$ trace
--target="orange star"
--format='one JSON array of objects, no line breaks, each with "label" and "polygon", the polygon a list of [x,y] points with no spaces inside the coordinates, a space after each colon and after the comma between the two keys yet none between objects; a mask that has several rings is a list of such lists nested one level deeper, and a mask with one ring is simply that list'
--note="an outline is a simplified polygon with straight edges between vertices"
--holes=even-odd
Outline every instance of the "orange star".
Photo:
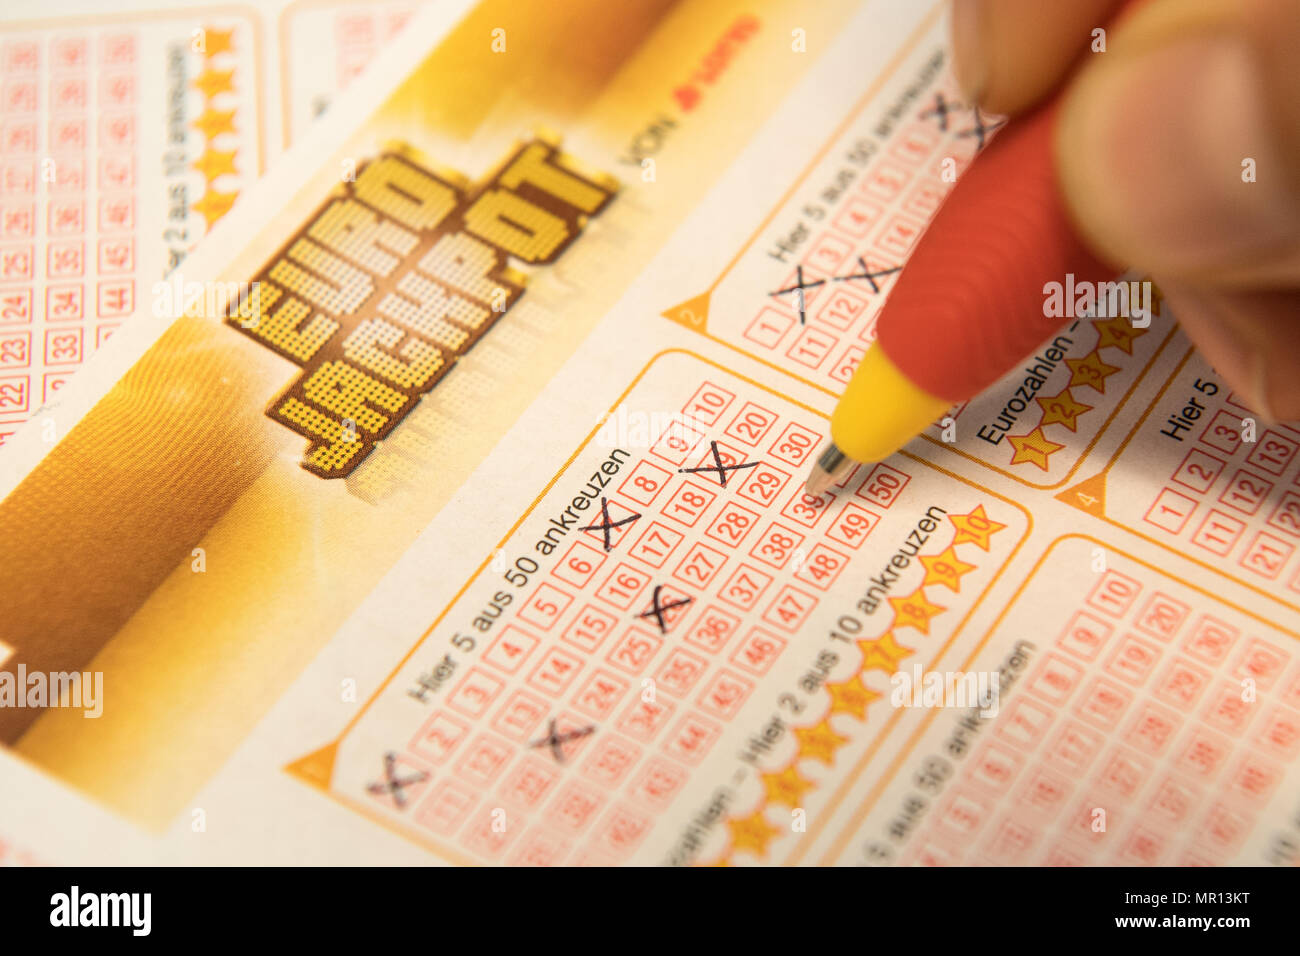
[{"label": "orange star", "polygon": [[952,544],[956,545],[968,542],[974,543],[985,551],[989,551],[989,540],[992,535],[1007,526],[987,517],[983,505],[979,505],[967,515],[950,515],[949,520],[954,524],[956,531]]},{"label": "orange star", "polygon": [[1119,348],[1127,354],[1132,354],[1132,340],[1146,333],[1146,329],[1134,327],[1131,320],[1122,316],[1116,316],[1111,318],[1094,320],[1092,324],[1096,327],[1098,334],[1098,349],[1111,346]]},{"label": "orange star", "polygon": [[1007,435],[1007,439],[1015,450],[1010,464],[1030,463],[1045,471],[1049,468],[1048,459],[1051,454],[1065,447],[1064,445],[1047,439],[1040,425],[1027,434],[1018,436]]},{"label": "orange star", "polygon": [[930,602],[926,597],[922,587],[918,587],[915,592],[905,597],[889,598],[889,602],[894,607],[896,615],[895,627],[913,627],[928,635],[930,619],[947,609]]},{"label": "orange star", "polygon": [[205,179],[209,184],[217,178],[223,175],[238,175],[233,161],[238,150],[222,151],[207,148],[199,159],[192,163],[192,167],[204,175]]},{"label": "orange star", "polygon": [[1093,408],[1076,400],[1067,386],[1058,395],[1049,397],[1046,396],[1035,398],[1043,411],[1040,427],[1053,424],[1061,424],[1072,432],[1077,430],[1077,417]]},{"label": "orange star", "polygon": [[926,569],[926,577],[922,583],[922,587],[940,584],[955,592],[959,592],[961,576],[975,569],[976,565],[964,562],[957,557],[954,545],[950,545],[944,552],[936,555],[924,555],[919,557]]},{"label": "orange star", "polygon": [[913,651],[898,644],[892,631],[872,640],[860,640],[856,642],[863,654],[863,661],[859,671],[878,669],[890,676],[897,671],[899,662],[904,658],[911,655]]},{"label": "orange star", "polygon": [[206,68],[198,77],[191,81],[191,85],[202,93],[207,100],[221,93],[233,93],[233,84],[234,70],[219,71]]},{"label": "orange star", "polygon": [[234,29],[224,30],[209,29],[204,30],[204,53],[209,58],[225,52],[233,52],[233,47],[232,41]]},{"label": "orange star", "polygon": [[780,773],[767,773],[760,776],[765,788],[767,801],[771,804],[783,804],[793,808],[802,807],[804,792],[814,788],[814,784],[801,776],[793,763]]},{"label": "orange star", "polygon": [[837,734],[831,729],[827,719],[823,719],[819,724],[809,728],[795,728],[794,733],[799,743],[799,757],[818,760],[830,767],[833,763],[835,749],[847,743],[848,739]]},{"label": "orange star", "polygon": [[239,192],[224,193],[213,190],[207,190],[199,201],[191,205],[192,210],[203,215],[206,221],[206,228],[211,229],[212,225],[227,213],[237,197]]},{"label": "orange star", "polygon": [[190,125],[201,132],[209,142],[222,133],[235,134],[234,124],[235,110],[224,111],[207,108],[198,118],[192,121]]},{"label": "orange star", "polygon": [[850,714],[858,719],[865,720],[867,705],[882,696],[863,685],[859,675],[855,674],[847,680],[825,686],[831,697],[831,706],[829,714],[844,713]]},{"label": "orange star", "polygon": [[727,824],[732,836],[733,850],[748,850],[761,857],[766,854],[768,844],[782,831],[768,823],[763,814],[763,808],[761,807],[748,817],[728,819]]},{"label": "orange star", "polygon": [[1085,385],[1099,392],[1104,393],[1105,379],[1110,375],[1120,370],[1118,366],[1112,366],[1106,363],[1101,359],[1098,351],[1095,349],[1082,359],[1067,359],[1066,363],[1073,373],[1069,383],[1070,387]]}]

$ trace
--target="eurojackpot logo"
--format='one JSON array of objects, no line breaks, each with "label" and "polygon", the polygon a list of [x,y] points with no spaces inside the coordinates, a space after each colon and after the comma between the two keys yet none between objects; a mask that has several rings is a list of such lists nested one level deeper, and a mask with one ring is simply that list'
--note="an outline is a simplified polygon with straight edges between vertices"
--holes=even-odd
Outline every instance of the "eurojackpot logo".
[{"label": "eurojackpot logo", "polygon": [[267,415],[310,440],[302,466],[322,478],[345,478],[523,293],[527,277],[514,267],[552,264],[614,196],[618,186],[611,176],[587,171],[558,148],[558,137],[542,136],[521,146],[477,188],[456,172],[434,167],[408,147],[394,146],[360,167],[286,244],[222,314],[228,324],[303,368],[300,376],[269,405]]}]

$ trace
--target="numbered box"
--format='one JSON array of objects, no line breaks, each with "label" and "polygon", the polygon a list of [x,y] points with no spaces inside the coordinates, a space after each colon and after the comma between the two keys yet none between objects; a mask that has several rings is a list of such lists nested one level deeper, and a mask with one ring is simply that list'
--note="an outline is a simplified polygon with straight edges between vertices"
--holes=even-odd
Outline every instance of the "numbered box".
[{"label": "numbered box", "polygon": [[729,604],[743,611],[751,610],[772,581],[772,577],[747,564],[740,564],[736,570],[719,591],[719,597]]},{"label": "numbered box", "polygon": [[620,486],[619,491],[622,496],[648,508],[673,477],[670,472],[642,458]]},{"label": "numbered box", "polygon": [[786,351],[786,355],[795,362],[811,370],[817,370],[827,359],[831,351],[838,344],[835,336],[823,330],[810,325],[805,327]]},{"label": "numbered box", "polygon": [[734,665],[756,676],[763,676],[778,658],[787,645],[785,640],[761,628],[751,628],[729,658]]},{"label": "numbered box", "polygon": [[612,647],[606,659],[613,666],[633,676],[639,676],[645,671],[662,646],[663,640],[639,628],[630,628]]},{"label": "numbered box", "polygon": [[849,560],[847,556],[823,544],[816,544],[796,571],[795,578],[825,592],[832,586],[842,570],[847,566]]},{"label": "numbered box", "polygon": [[628,555],[639,560],[654,568],[662,568],[685,538],[683,534],[658,522],[651,522],[628,551]]},{"label": "numbered box", "polygon": [[1197,507],[1197,501],[1189,496],[1165,487],[1144,516],[1145,521],[1171,534],[1179,534]]},{"label": "numbered box", "polygon": [[649,574],[626,563],[619,563],[595,593],[598,598],[623,611],[628,611],[637,600],[650,582]]},{"label": "numbered box", "polygon": [[683,412],[689,420],[711,427],[716,426],[721,416],[735,401],[734,393],[706,381],[683,407]]},{"label": "numbered box", "polygon": [[1208,514],[1191,539],[1194,544],[1220,557],[1225,557],[1240,539],[1246,528],[1245,522],[1217,509],[1213,509]]},{"label": "numbered box", "polygon": [[1172,476],[1173,481],[1200,495],[1207,493],[1219,476],[1225,466],[1224,461],[1198,448],[1192,448]]},{"label": "numbered box", "polygon": [[594,653],[616,626],[616,619],[608,612],[591,604],[586,604],[578,613],[563,633],[562,639],[588,653]]},{"label": "numbered box", "polygon": [[701,543],[697,543],[691,547],[673,572],[673,576],[682,581],[690,587],[698,591],[706,589],[726,564],[727,558],[722,552]]},{"label": "numbered box", "polygon": [[692,481],[684,481],[661,508],[661,513],[666,517],[687,527],[693,527],[717,499],[717,494]]},{"label": "numbered box", "polygon": [[686,641],[711,653],[721,652],[739,630],[740,618],[731,612],[715,606],[707,606],[701,613],[685,636]]},{"label": "numbered box", "polygon": [[733,439],[750,447],[755,447],[766,437],[778,420],[778,415],[752,402],[746,402],[735,417],[727,427],[724,433]]},{"label": "numbered box", "polygon": [[883,463],[878,463],[867,475],[855,493],[859,497],[881,508],[889,508],[901,495],[910,479],[909,475]]},{"label": "numbered box", "polygon": [[768,450],[768,454],[790,466],[797,469],[804,467],[814,453],[821,437],[817,431],[792,422],[785,429]]},{"label": "numbered box", "polygon": [[593,547],[583,542],[579,541],[574,543],[560,560],[552,572],[556,578],[579,589],[584,588],[605,562],[606,556],[602,550]]},{"label": "numbered box", "polygon": [[850,501],[845,504],[826,532],[827,537],[852,549],[857,549],[876,527],[880,519],[879,515]]},{"label": "numbered box", "polygon": [[408,746],[408,750],[422,759],[436,764],[444,762],[459,746],[468,735],[469,731],[468,725],[441,712],[436,712],[426,720]]},{"label": "numbered box", "polygon": [[745,338],[766,349],[776,349],[782,339],[798,323],[794,317],[770,307],[763,307],[743,334]]},{"label": "numbered box", "polygon": [[790,474],[765,462],[760,462],[753,469],[748,469],[735,485],[736,494],[747,501],[765,508],[775,502],[790,480]]},{"label": "numbered box", "polygon": [[538,645],[538,640],[514,625],[507,625],[499,636],[484,653],[483,660],[509,674],[514,674]]},{"label": "numbered box", "polygon": [[617,704],[624,698],[630,685],[626,679],[619,677],[604,669],[596,669],[574,695],[573,706],[583,714],[599,721],[607,720]]},{"label": "numbered box", "polygon": [[1122,618],[1127,614],[1134,601],[1141,592],[1142,586],[1136,579],[1113,570],[1107,570],[1087,598],[1087,603],[1102,612],[1116,618]]},{"label": "numbered box", "polygon": [[505,686],[503,681],[481,669],[476,668],[470,670],[447,697],[447,706],[465,716],[475,719],[482,717],[500,695]]},{"label": "numbered box", "polygon": [[532,596],[520,609],[517,613],[518,618],[544,631],[549,629],[561,619],[573,600],[572,596],[549,584],[543,583],[537,587]]}]

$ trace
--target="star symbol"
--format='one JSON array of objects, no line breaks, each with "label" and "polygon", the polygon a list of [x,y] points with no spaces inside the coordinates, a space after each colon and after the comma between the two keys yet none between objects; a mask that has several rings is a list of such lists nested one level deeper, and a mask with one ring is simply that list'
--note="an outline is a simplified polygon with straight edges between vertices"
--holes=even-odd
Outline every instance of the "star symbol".
[{"label": "star symbol", "polygon": [[831,729],[828,719],[823,719],[819,724],[809,728],[795,728],[794,734],[799,742],[799,757],[818,760],[830,767],[833,763],[835,749],[847,743],[848,739],[837,734]]},{"label": "star symbol", "polygon": [[867,705],[880,697],[879,693],[872,691],[863,684],[859,675],[856,674],[844,681],[825,685],[832,701],[829,714],[844,713],[848,714],[865,721]]},{"label": "star symbol", "polygon": [[225,111],[206,108],[198,118],[192,121],[190,125],[201,132],[209,142],[222,133],[235,134],[234,124],[235,110],[229,110]]},{"label": "star symbol", "polygon": [[957,529],[952,544],[954,545],[970,542],[975,544],[985,551],[989,551],[989,540],[992,534],[1006,527],[1006,525],[993,521],[986,516],[982,503],[966,515],[950,515],[949,519]]},{"label": "star symbol", "polygon": [[1043,396],[1035,398],[1043,411],[1040,427],[1059,423],[1071,431],[1077,431],[1077,417],[1093,408],[1076,400],[1067,386],[1056,396]]},{"label": "star symbol", "polygon": [[233,52],[233,46],[232,41],[234,29],[224,30],[206,29],[204,35],[204,54],[209,58],[225,52]]},{"label": "star symbol", "polygon": [[191,166],[204,175],[205,179],[209,184],[215,179],[223,175],[238,175],[233,161],[238,150],[222,151],[208,148]]},{"label": "star symbol", "polygon": [[212,225],[227,213],[237,197],[239,192],[222,193],[211,189],[206,191],[199,201],[191,205],[192,210],[203,215],[206,221],[206,228],[211,229]]},{"label": "star symbol", "polygon": [[1146,333],[1146,329],[1134,327],[1130,320],[1122,316],[1116,316],[1111,318],[1094,320],[1092,324],[1096,327],[1098,334],[1098,349],[1111,346],[1119,348],[1127,354],[1132,354],[1132,340]]},{"label": "star symbol", "polygon": [[1070,368],[1073,374],[1069,383],[1070,387],[1085,385],[1092,388],[1100,393],[1104,393],[1105,383],[1105,378],[1121,369],[1117,366],[1112,366],[1106,363],[1101,359],[1098,351],[1095,349],[1082,359],[1067,359],[1066,363]]},{"label": "star symbol", "polygon": [[803,777],[793,763],[780,773],[768,773],[760,775],[765,789],[767,802],[773,804],[783,804],[795,809],[802,806],[804,794],[809,790],[814,788],[814,784]]},{"label": "star symbol", "polygon": [[191,81],[191,85],[202,93],[206,99],[211,99],[221,93],[233,93],[233,85],[234,69],[222,71],[206,69],[197,77]]},{"label": "star symbol", "polygon": [[918,587],[915,592],[908,596],[888,599],[896,614],[895,627],[911,626],[928,635],[930,619],[947,609],[929,601],[925,595],[922,587]]},{"label": "star symbol", "polygon": [[919,558],[926,569],[926,577],[922,583],[922,587],[940,584],[955,592],[959,592],[961,576],[975,569],[976,565],[964,562],[957,557],[954,545],[950,545],[944,552],[936,555],[924,555]]},{"label": "star symbol", "polygon": [[766,854],[768,845],[781,831],[769,823],[763,815],[763,808],[761,807],[748,817],[730,819],[727,823],[732,838],[733,850],[748,850],[761,857]]},{"label": "star symbol", "polygon": [[1007,435],[1008,440],[1015,450],[1010,464],[1032,463],[1046,472],[1049,467],[1048,460],[1051,454],[1065,447],[1064,444],[1054,442],[1046,438],[1041,425],[1026,434],[1018,436]]},{"label": "star symbol", "polygon": [[863,655],[863,661],[859,671],[878,669],[891,676],[897,670],[899,662],[904,658],[911,655],[913,650],[898,645],[892,631],[872,640],[861,640],[856,642]]}]

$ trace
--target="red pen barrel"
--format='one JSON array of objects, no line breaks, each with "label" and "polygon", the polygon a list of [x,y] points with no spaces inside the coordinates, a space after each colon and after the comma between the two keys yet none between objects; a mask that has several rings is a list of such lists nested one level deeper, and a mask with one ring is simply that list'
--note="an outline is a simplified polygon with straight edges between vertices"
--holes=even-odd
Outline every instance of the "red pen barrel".
[{"label": "red pen barrel", "polygon": [[972,162],[930,224],[892,290],[877,323],[878,344],[908,378],[934,396],[956,402],[977,394],[1019,363],[1067,321],[1063,316],[1045,316],[1046,282],[1066,283],[1068,273],[1077,281],[1096,282],[1111,278],[1116,270],[1095,258],[1076,236],[1065,212],[1055,177],[1052,152],[1056,102],[1052,101],[1025,117],[1011,121]]}]

